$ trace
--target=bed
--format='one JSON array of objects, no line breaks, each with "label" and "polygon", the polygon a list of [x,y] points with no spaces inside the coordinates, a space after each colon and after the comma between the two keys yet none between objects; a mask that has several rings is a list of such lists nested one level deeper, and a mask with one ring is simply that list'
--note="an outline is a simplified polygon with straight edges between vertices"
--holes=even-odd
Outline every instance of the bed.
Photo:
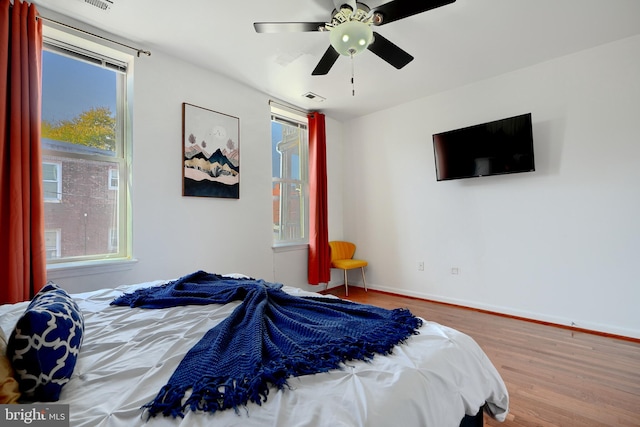
[{"label": "bed", "polygon": [[[70,295],[82,314],[84,322],[83,341],[68,382],[62,387],[57,403],[70,405],[70,426],[85,427],[148,426],[152,427],[231,426],[386,426],[402,424],[407,427],[481,425],[483,414],[504,421],[508,411],[508,393],[500,376],[486,355],[472,338],[456,330],[424,319],[416,334],[394,348],[391,355],[377,355],[368,361],[349,361],[328,372],[289,378],[287,389],[270,391],[266,401],[259,405],[251,402],[237,410],[226,410],[213,413],[186,411],[183,417],[147,416],[141,408],[155,397],[176,369],[187,352],[213,327],[226,319],[240,303],[178,306],[154,310],[109,305],[119,296],[140,289],[163,285],[168,281],[155,281]],[[0,329],[9,337],[30,302],[0,306]],[[291,295],[303,297],[322,297],[317,294],[285,285],[282,290]]]}]

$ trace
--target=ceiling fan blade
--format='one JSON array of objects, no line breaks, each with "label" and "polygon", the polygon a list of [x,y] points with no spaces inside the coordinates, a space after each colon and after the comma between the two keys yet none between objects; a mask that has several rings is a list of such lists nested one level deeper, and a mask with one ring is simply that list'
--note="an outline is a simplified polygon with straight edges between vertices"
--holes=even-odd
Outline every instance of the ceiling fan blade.
[{"label": "ceiling fan blade", "polygon": [[276,33],[299,32],[310,32],[319,31],[324,28],[326,22],[254,22],[254,28],[257,33]]},{"label": "ceiling fan blade", "polygon": [[319,62],[314,70],[313,69],[312,75],[326,75],[330,70],[340,55],[331,45],[329,47]]},{"label": "ceiling fan blade", "polygon": [[374,40],[368,47],[369,50],[393,66],[398,69],[402,68],[414,59],[414,57],[390,41],[374,31]]},{"label": "ceiling fan blade", "polygon": [[377,23],[374,18],[374,25],[382,25],[402,19],[455,2],[455,0],[394,0],[372,9],[373,14],[381,14],[381,21]]}]

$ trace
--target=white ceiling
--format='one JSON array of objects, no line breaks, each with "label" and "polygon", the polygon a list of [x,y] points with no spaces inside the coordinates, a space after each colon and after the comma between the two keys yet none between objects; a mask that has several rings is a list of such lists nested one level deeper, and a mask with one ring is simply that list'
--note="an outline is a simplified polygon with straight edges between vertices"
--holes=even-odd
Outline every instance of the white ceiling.
[{"label": "white ceiling", "polygon": [[[379,33],[413,55],[416,59],[399,71],[368,51],[354,58],[356,96],[351,95],[351,63],[348,57],[340,57],[327,76],[312,76],[311,72],[329,45],[329,33],[256,34],[252,23],[260,21],[329,21],[333,7],[333,0],[180,0],[114,0],[110,10],[103,11],[80,0],[34,0],[37,6],[60,13],[130,40],[145,49],[166,53],[240,81],[275,98],[303,108],[319,110],[338,120],[346,120],[419,98],[627,37],[640,34],[640,0],[458,0],[452,4],[376,28]],[[321,103],[308,100],[301,95],[311,91],[327,99]],[[369,7],[377,7],[387,0],[364,0]],[[397,0],[408,2],[420,0]]]}]

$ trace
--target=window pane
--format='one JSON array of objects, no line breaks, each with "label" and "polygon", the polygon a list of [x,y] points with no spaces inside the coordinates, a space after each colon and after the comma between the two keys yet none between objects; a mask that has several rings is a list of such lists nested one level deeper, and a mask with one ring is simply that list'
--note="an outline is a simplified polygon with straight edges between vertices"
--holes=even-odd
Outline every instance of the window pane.
[{"label": "window pane", "polygon": [[42,138],[70,143],[67,149],[72,153],[77,146],[90,147],[105,151],[110,155],[114,155],[116,150],[116,134],[117,72],[45,50],[43,54]]},{"label": "window pane", "polygon": [[288,182],[278,181],[273,183],[273,223],[274,239],[277,241],[299,241],[305,238],[305,227],[304,208],[305,204],[304,195],[304,190],[305,184],[300,182]]},{"label": "window pane", "polygon": [[274,240],[280,240],[280,233],[281,229],[280,222],[280,206],[281,200],[280,196],[281,190],[281,182],[274,182],[272,187],[273,205],[273,224]]},{"label": "window pane", "polygon": [[57,183],[57,169],[58,169],[56,164],[46,163],[44,164],[43,165],[43,179],[46,181],[56,181]]},{"label": "window pane", "polygon": [[303,222],[301,216],[302,211],[301,207],[302,183],[289,183],[282,186],[286,190],[283,192],[282,215],[282,222],[281,226],[283,231],[282,236],[287,240],[294,240],[301,239],[303,237]]},{"label": "window pane", "polygon": [[58,186],[57,182],[44,182],[44,196],[46,200],[57,200],[59,195],[58,192]]},{"label": "window pane", "polygon": [[272,134],[271,132],[272,140],[272,177],[277,178],[282,178],[280,170],[280,154],[278,151],[278,146],[282,140],[282,129],[283,125],[280,123],[272,120]]},{"label": "window pane", "polygon": [[[119,169],[119,164],[107,161],[98,161],[74,158],[62,158],[62,194],[61,203],[45,203],[45,229],[60,229],[60,257],[64,258],[101,255],[117,253],[118,245],[114,245],[112,233],[118,233],[119,190],[110,188],[109,169]],[[50,156],[44,156],[44,161],[49,160]]]}]

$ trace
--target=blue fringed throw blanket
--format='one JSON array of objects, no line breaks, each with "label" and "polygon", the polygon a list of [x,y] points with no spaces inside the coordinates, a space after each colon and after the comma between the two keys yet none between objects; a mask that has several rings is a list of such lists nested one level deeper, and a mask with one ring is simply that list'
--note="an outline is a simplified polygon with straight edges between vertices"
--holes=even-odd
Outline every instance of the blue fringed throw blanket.
[{"label": "blue fringed throw blanket", "polygon": [[[287,378],[329,371],[340,367],[343,362],[351,360],[369,360],[376,354],[390,354],[393,347],[416,333],[423,322],[404,309],[389,310],[332,298],[296,297],[281,290],[282,285],[251,279],[234,279],[199,271],[161,286],[141,289],[118,298],[111,304],[154,309],[184,305],[223,304],[238,300],[243,301],[226,319],[207,332],[204,336],[185,356],[167,383],[153,400],[144,406],[151,417],[161,412],[164,416],[183,417],[186,409],[214,412],[245,405],[250,401],[259,404],[267,400],[270,385],[280,390],[287,386]],[[185,394],[190,388],[192,394],[183,402]]]}]

